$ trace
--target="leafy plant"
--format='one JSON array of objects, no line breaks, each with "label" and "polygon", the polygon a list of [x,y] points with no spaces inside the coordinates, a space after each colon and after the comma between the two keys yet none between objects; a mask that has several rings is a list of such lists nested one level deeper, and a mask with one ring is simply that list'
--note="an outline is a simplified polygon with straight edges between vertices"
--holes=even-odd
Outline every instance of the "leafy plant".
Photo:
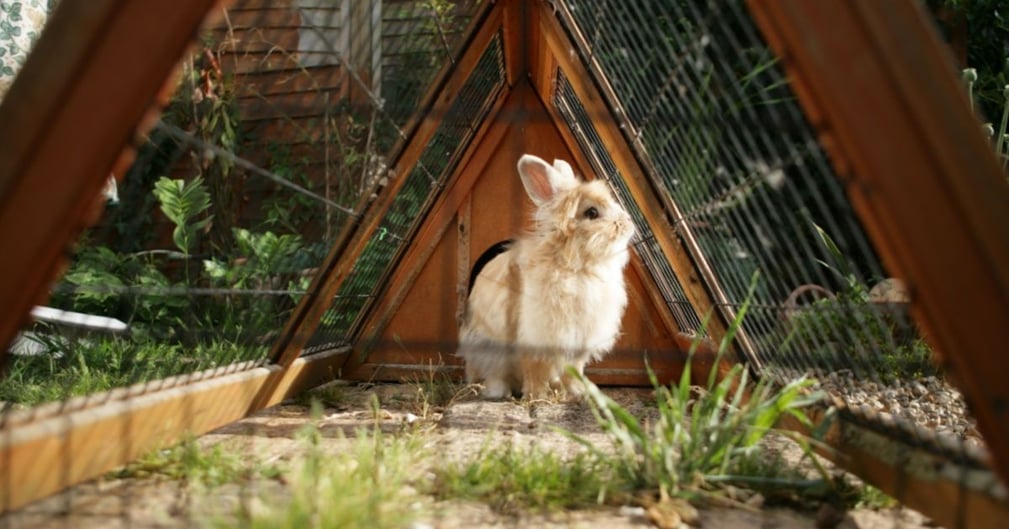
[{"label": "leafy plant", "polygon": [[916,333],[910,323],[897,318],[870,300],[868,287],[859,277],[838,246],[824,229],[813,223],[814,228],[830,260],[816,260],[819,264],[833,272],[844,287],[832,297],[822,298],[797,310],[789,319],[789,333],[778,349],[783,351],[797,350],[808,359],[812,357],[814,365],[837,369],[871,370],[868,374],[886,382],[902,377],[938,374],[938,370],[931,361],[931,349]]},{"label": "leafy plant", "polygon": [[188,258],[194,248],[200,232],[206,229],[212,220],[212,216],[207,216],[201,219],[196,219],[211,206],[210,197],[204,186],[204,182],[201,177],[197,177],[188,182],[181,179],[170,179],[166,177],[162,177],[155,183],[154,194],[158,198],[162,212],[175,226],[173,233],[173,241],[178,249]]},{"label": "leafy plant", "polygon": [[[588,401],[599,424],[612,442],[615,454],[610,456],[585,439],[571,435],[601,460],[610,462],[617,476],[636,490],[657,490],[668,496],[688,496],[705,495],[726,485],[750,486],[753,479],[745,470],[761,453],[761,442],[784,416],[790,416],[809,427],[813,426],[803,409],[821,400],[823,395],[813,390],[814,380],[803,378],[795,379],[780,388],[763,379],[750,387],[746,369],[737,365],[721,380],[709,379],[707,386],[696,395],[691,391],[689,363],[677,385],[668,387],[660,385],[654,380],[658,417],[653,424],[641,421],[586,380]],[[810,440],[799,438],[792,433],[780,432],[804,444],[811,461]],[[746,388],[751,391],[747,399]]]}]

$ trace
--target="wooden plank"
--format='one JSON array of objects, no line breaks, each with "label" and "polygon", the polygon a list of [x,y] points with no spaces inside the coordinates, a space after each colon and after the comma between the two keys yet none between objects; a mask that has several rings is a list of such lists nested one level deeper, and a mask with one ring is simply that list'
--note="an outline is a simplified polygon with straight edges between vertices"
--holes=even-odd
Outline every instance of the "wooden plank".
[{"label": "wooden plank", "polygon": [[[429,343],[406,343],[379,347],[367,362],[358,364],[342,372],[343,377],[350,380],[394,382],[407,382],[416,379],[418,375],[428,373],[432,368],[456,380],[461,380],[464,375],[461,360],[445,350],[445,344]],[[672,343],[675,348],[650,351],[646,358],[639,349],[613,351],[613,359],[586,367],[586,375],[598,385],[647,387],[651,385],[645,366],[646,359],[660,384],[667,384],[680,379],[688,360],[687,354],[691,338],[685,335],[678,335]],[[716,352],[709,340],[695,352],[691,365],[691,380],[694,385],[706,385],[711,369],[717,369],[716,377],[722,378],[732,366],[728,362],[715,363]]]},{"label": "wooden plank", "polygon": [[528,69],[527,65],[529,33],[528,1],[522,0],[503,0],[504,11],[503,22],[503,46],[508,85],[513,86],[526,76]]},{"label": "wooden plank", "polygon": [[[432,368],[438,376],[447,376],[450,380],[461,381],[464,377],[464,368],[460,366],[448,366],[435,363],[381,364],[369,362],[356,367],[345,376],[347,380],[374,382],[394,382],[407,383],[418,380],[422,380],[431,374]],[[643,369],[623,369],[587,367],[586,374],[594,383],[601,386],[637,387],[650,386],[650,381]],[[675,371],[663,368],[657,368],[656,375],[661,378],[670,380],[683,370]]]},{"label": "wooden plank", "polygon": [[243,0],[236,0],[227,11],[226,17],[210,29],[217,30],[231,28],[237,30],[245,30],[258,28],[267,29],[273,29],[278,28],[298,30],[301,26],[301,15],[293,6],[274,6],[249,9],[241,7]]},{"label": "wooden plank", "polygon": [[582,62],[568,51],[574,47],[549,6],[540,5],[536,16],[540,27],[541,45],[547,52],[539,57],[552,59],[531,65],[533,69],[532,78],[543,80],[550,79],[550,83],[537,86],[540,96],[554,112],[553,105],[554,74],[542,74],[539,70],[552,67],[552,60],[564,71],[576,94],[591,116],[596,116],[595,122],[596,130],[625,180],[633,198],[641,210],[664,255],[680,282],[688,299],[702,319],[708,313],[715,315],[709,320],[707,333],[717,341],[725,335],[727,323],[705,286],[709,279],[695,265],[698,249],[688,252],[674,234],[684,231],[684,227],[673,228],[665,211],[675,211],[675,205],[661,192],[652,186],[639,161],[628,144],[615,116],[610,111],[603,96],[592,82],[593,77]]},{"label": "wooden plank", "polygon": [[9,343],[31,306],[45,299],[50,281],[65,265],[66,245],[82,230],[89,216],[94,217],[96,199],[115,162],[129,160],[121,154],[158,92],[215,0],[191,0],[169,3],[152,0],[97,0],[89,2],[65,2],[55,10],[30,57],[0,106],[0,198],[0,246],[7,257],[0,265],[0,297],[5,303],[0,318],[0,343]]},{"label": "wooden plank", "polygon": [[[867,428],[848,418],[834,415],[821,440],[825,445],[815,449],[818,454],[875,486],[904,505],[917,510],[929,517],[938,527],[963,528],[1002,529],[1009,518],[1009,504],[1006,499],[992,494],[998,480],[995,474],[974,464],[953,461],[948,457],[908,444],[905,439],[882,433],[879,428]],[[777,427],[795,431],[808,437],[812,432],[791,417],[785,417]],[[826,419],[823,410],[811,412],[815,428],[821,428]],[[1003,486],[1001,494],[1006,494]]]},{"label": "wooden plank", "polygon": [[1009,390],[1004,375],[1009,369],[1009,358],[998,351],[1009,339],[1009,189],[991,147],[970,112],[965,93],[954,77],[951,58],[918,3],[854,1],[810,4],[801,0],[749,0],[750,10],[794,82],[803,87],[796,91],[806,111],[822,118],[822,127],[831,137],[830,152],[840,177],[849,183],[848,196],[888,269],[908,283],[913,296],[911,310],[954,381],[961,387],[993,455],[996,468],[1004,479],[1009,478]]},{"label": "wooden plank", "polygon": [[475,19],[471,29],[474,33],[467,49],[455,67],[444,70],[445,78],[434,85],[426,97],[416,120],[410,120],[416,125],[408,125],[407,130],[412,130],[406,142],[401,146],[391,171],[394,176],[386,187],[374,190],[378,197],[375,201],[362,203],[356,211],[361,212],[357,220],[346,224],[306,295],[300,301],[280,338],[271,352],[271,358],[282,365],[288,365],[298,357],[345,280],[352,270],[354,264],[377,229],[393,200],[440,123],[487,44],[500,26],[500,8],[492,7],[486,14],[486,18]]},{"label": "wooden plank", "polygon": [[298,359],[286,370],[276,366],[258,368],[122,399],[116,398],[102,399],[102,395],[90,396],[100,404],[0,430],[0,512],[7,512],[86,480],[96,477],[153,450],[178,441],[188,434],[199,435],[242,418],[255,411],[275,404],[308,388],[333,379],[346,350]]}]

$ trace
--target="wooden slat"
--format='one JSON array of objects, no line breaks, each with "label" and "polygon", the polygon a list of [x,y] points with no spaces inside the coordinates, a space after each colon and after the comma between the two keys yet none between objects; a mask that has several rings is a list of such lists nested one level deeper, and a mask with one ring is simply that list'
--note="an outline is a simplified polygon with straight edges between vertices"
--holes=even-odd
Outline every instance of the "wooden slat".
[{"label": "wooden slat", "polygon": [[[402,364],[380,363],[364,363],[345,373],[345,379],[361,381],[406,382],[423,379],[434,369],[438,375],[444,375],[453,380],[460,381],[464,378],[464,367],[456,365],[442,365],[438,363],[440,357],[435,355],[417,357],[418,360],[428,360],[429,362],[413,362]],[[590,367],[584,370],[589,379],[601,386],[649,386],[650,382],[643,367],[625,369]],[[671,380],[682,372],[682,366],[677,369],[664,365],[654,369],[656,376],[661,380]]]},{"label": "wooden slat", "polygon": [[1009,359],[1001,350],[1009,341],[1009,195],[1004,176],[976,120],[971,116],[966,96],[956,80],[951,59],[919,3],[863,1],[812,3],[801,0],[750,0],[749,5],[764,34],[782,60],[807,114],[815,115],[840,178],[848,182],[849,197],[888,269],[907,282],[913,295],[911,310],[967,399],[1002,477],[1009,478],[1009,386],[1005,382]]},{"label": "wooden slat", "polygon": [[529,2],[522,0],[503,0],[504,9],[503,26],[503,39],[507,80],[508,86],[513,86],[521,79],[525,77],[528,68],[529,16],[528,18]]},{"label": "wooden slat", "polygon": [[[848,418],[833,416],[821,440],[824,445],[815,449],[818,454],[867,481],[901,503],[926,515],[938,526],[947,528],[1002,529],[1009,518],[1009,502],[992,494],[992,487],[997,477],[990,472],[969,464],[953,462],[949,458],[907,443],[907,439],[883,434],[878,428],[870,429]],[[778,426],[808,436],[812,431],[791,417],[785,417]],[[826,417],[821,410],[810,413],[815,429],[822,428]]]},{"label": "wooden slat", "polygon": [[333,379],[346,350],[298,359],[286,370],[277,366],[258,368],[151,393],[134,395],[129,399],[89,397],[100,404],[0,430],[0,512],[7,512],[86,480],[96,477],[155,449],[178,441],[188,434],[199,435],[242,418],[255,411],[275,404],[306,389]]},{"label": "wooden slat", "polygon": [[418,118],[412,119],[407,128],[411,133],[398,150],[392,171],[393,177],[387,187],[377,191],[378,197],[375,201],[362,204],[357,210],[363,215],[353,222],[347,223],[313,281],[308,293],[302,298],[271,353],[271,358],[282,365],[289,365],[300,354],[308,340],[312,336],[354,264],[375,232],[404,182],[436,130],[438,125],[479,59],[480,54],[500,26],[500,9],[495,6],[488,6],[481,16],[475,17],[469,30],[473,36],[469,41],[467,50],[453,69],[447,64],[441,75],[441,81],[436,83],[424,98]]},{"label": "wooden slat", "polygon": [[95,0],[87,2],[62,2],[52,15],[35,48],[0,106],[0,213],[0,247],[5,257],[0,264],[0,299],[4,300],[0,321],[0,343],[9,343],[31,306],[45,298],[49,283],[65,264],[65,247],[90,220],[101,187],[117,160],[128,161],[121,153],[171,71],[215,0],[187,0],[168,3],[155,0]]},{"label": "wooden slat", "polygon": [[705,281],[695,262],[678,239],[665,211],[675,205],[661,201],[662,193],[653,188],[604,100],[603,96],[592,82],[592,75],[575,54],[568,52],[575,46],[567,37],[550,6],[540,5],[535,14],[540,32],[537,57],[533,57],[531,77],[541,83],[536,87],[542,100],[546,102],[556,119],[560,119],[552,104],[555,76],[553,72],[544,73],[539,70],[552,67],[554,60],[570,82],[576,94],[591,116],[595,116],[594,124],[597,132],[624,178],[633,198],[641,210],[664,255],[683,286],[687,298],[701,317],[708,313],[714,314],[708,324],[707,333],[718,341],[725,333],[728,326],[705,287]]}]

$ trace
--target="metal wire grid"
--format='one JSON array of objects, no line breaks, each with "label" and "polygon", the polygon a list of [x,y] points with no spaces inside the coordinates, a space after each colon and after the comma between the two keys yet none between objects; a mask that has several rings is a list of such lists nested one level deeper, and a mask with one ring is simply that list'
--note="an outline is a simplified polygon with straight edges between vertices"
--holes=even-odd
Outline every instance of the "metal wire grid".
[{"label": "metal wire grid", "polygon": [[307,345],[305,355],[349,344],[365,307],[379,295],[383,280],[392,271],[398,255],[405,247],[404,243],[418,228],[426,212],[442,191],[445,181],[488,112],[492,103],[504,87],[506,76],[501,36],[497,34],[491,40],[472,73],[449,108],[413,170],[406,177],[406,181],[382,221],[376,236],[370,240],[347,279],[341,287],[316,334]]},{"label": "metal wire grid", "polygon": [[[722,304],[736,313],[749,301],[742,328],[754,346],[749,356],[769,376],[787,378],[806,373],[835,377],[852,386],[868,380],[891,385],[929,371],[928,350],[909,323],[893,316],[892,305],[869,302],[869,290],[887,276],[847,200],[841,183],[834,175],[771,53],[756,31],[741,0],[684,0],[672,2],[587,2],[556,2],[583,59],[594,65],[597,83],[612,90],[614,107],[627,118],[625,129],[634,148],[650,165],[652,183],[673,199],[682,214],[674,219],[677,227],[691,232],[723,295]],[[832,293],[819,300],[804,300],[795,295],[806,285],[819,285]]]},{"label": "metal wire grid", "polygon": [[[465,28],[476,10],[476,2],[449,3],[450,10],[435,11],[424,2],[405,0],[354,4],[355,14],[345,9],[353,2],[258,2],[238,0],[219,24],[202,32],[197,54],[183,60],[183,74],[174,98],[118,187],[118,202],[108,204],[103,219],[77,245],[75,263],[54,288],[51,306],[121,319],[131,326],[128,334],[111,335],[108,331],[86,332],[59,324],[38,323],[17,342],[28,353],[11,357],[6,383],[44,376],[45,395],[30,395],[14,383],[0,400],[15,402],[59,400],[78,394],[222,366],[259,366],[342,225],[359,217],[357,209],[376,181],[385,177],[392,150],[408,134],[404,128],[442,65],[456,61]],[[191,233],[197,240],[187,253],[174,246],[174,224],[166,219],[152,190],[161,175],[190,182],[202,175],[211,206],[186,220],[190,226],[213,215],[213,221]],[[470,123],[445,126],[415,169],[404,195],[423,198],[436,178],[454,161],[454,140],[464,141]],[[395,205],[396,226],[415,219],[424,199],[407,204],[405,198]],[[94,380],[81,376],[82,365]]]},{"label": "metal wire grid", "polygon": [[663,298],[681,329],[702,332],[702,323],[692,305],[687,300],[681,285],[662,254],[654,235],[627,187],[623,176],[617,168],[599,136],[585,107],[577,97],[572,86],[563,71],[558,71],[553,103],[571,130],[583,152],[592,165],[596,175],[607,180],[613,189],[618,200],[630,214],[638,231],[632,244],[636,252],[655,279]]}]

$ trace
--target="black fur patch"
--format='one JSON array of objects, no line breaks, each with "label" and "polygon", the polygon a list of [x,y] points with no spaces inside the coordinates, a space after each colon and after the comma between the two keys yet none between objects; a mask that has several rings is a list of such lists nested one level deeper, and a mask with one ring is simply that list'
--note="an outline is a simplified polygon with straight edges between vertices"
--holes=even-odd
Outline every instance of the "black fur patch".
[{"label": "black fur patch", "polygon": [[490,261],[510,248],[514,241],[511,239],[499,242],[493,245],[480,255],[472,269],[469,280],[468,293],[472,291],[476,279],[480,272]]}]

